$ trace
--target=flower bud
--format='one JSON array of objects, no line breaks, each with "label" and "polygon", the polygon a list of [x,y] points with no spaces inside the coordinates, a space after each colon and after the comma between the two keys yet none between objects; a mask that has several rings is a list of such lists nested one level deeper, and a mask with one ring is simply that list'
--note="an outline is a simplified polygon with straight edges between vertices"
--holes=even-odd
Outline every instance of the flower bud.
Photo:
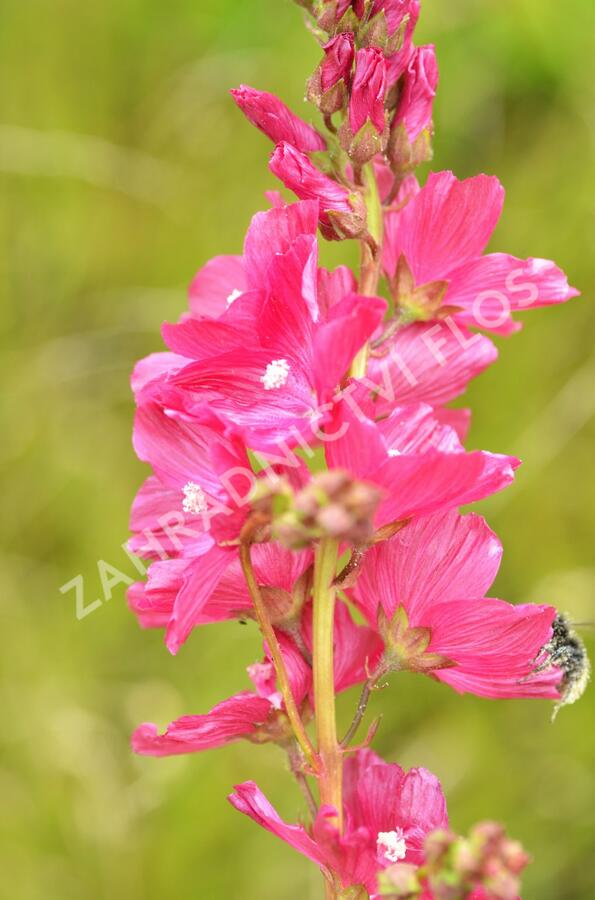
[{"label": "flower bud", "polygon": [[409,141],[413,143],[422,132],[431,127],[434,100],[439,76],[435,50],[433,45],[416,48],[413,54],[404,75],[402,88],[392,125],[404,123]]},{"label": "flower bud", "polygon": [[312,541],[325,537],[331,537],[358,545],[366,543],[373,534],[372,517],[381,498],[380,492],[372,485],[354,480],[349,474],[340,470],[331,470],[314,476],[309,484],[295,496],[292,508],[273,523],[273,531],[276,538],[293,550],[308,546]]},{"label": "flower bud", "polygon": [[378,48],[365,48],[357,51],[355,63],[355,72],[349,107],[349,125],[353,134],[357,134],[369,120],[380,135],[384,131],[385,125],[384,103],[386,88],[386,66],[383,54]]},{"label": "flower bud", "polygon": [[316,130],[293,113],[281,100],[271,93],[256,90],[245,85],[230,91],[236,103],[251,123],[260,130],[276,144],[282,141],[286,141],[302,152],[310,152],[325,151],[326,143],[322,137]]},{"label": "flower bud", "polygon": [[386,64],[382,51],[377,48],[365,48],[358,51],[356,55],[355,73],[351,92],[348,117],[340,131],[339,136],[342,145],[356,166],[361,167],[382,150],[386,141],[387,134],[384,104],[386,89]]},{"label": "flower bud", "polygon": [[380,896],[385,896],[405,900],[409,900],[420,895],[422,891],[422,887],[418,877],[418,868],[416,865],[407,863],[398,863],[389,867],[379,874],[379,882]]},{"label": "flower bud", "polygon": [[278,144],[271,157],[269,166],[271,171],[291,190],[302,200],[318,200],[320,207],[320,226],[323,234],[328,240],[360,237],[365,234],[366,214],[365,204],[360,196],[349,192],[348,189],[317,169],[305,154],[301,153],[288,143],[284,142]]},{"label": "flower bud", "polygon": [[354,38],[352,33],[340,33],[323,46],[325,57],[309,81],[307,89],[307,98],[318,106],[324,116],[331,116],[345,107],[351,80],[351,72],[354,56]]},{"label": "flower bud", "polygon": [[359,23],[359,17],[353,7],[357,4],[361,5],[365,0],[314,0],[312,11],[317,20],[318,26],[330,34],[347,31],[355,31]]}]

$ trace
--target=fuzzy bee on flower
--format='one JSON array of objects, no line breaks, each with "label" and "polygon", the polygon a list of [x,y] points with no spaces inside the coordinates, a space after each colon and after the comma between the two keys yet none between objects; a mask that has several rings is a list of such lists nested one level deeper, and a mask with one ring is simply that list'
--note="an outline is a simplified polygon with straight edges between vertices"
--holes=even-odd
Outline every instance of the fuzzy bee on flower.
[{"label": "fuzzy bee on flower", "polygon": [[555,719],[560,709],[564,706],[573,704],[582,697],[587,687],[591,673],[591,666],[585,645],[566,616],[559,612],[552,623],[552,635],[550,639],[543,647],[535,661],[537,664],[534,670],[534,674],[541,672],[552,666],[557,666],[563,673],[559,686],[560,700],[556,703],[552,719]]}]

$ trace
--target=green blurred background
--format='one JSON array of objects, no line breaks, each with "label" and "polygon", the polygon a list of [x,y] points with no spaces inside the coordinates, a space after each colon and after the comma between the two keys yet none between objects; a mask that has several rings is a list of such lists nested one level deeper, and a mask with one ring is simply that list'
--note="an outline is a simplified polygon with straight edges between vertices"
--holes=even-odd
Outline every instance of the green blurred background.
[{"label": "green blurred background", "polygon": [[[176,660],[166,654],[160,633],[142,633],[125,607],[123,585],[79,622],[72,593],[59,588],[81,573],[87,605],[103,595],[96,562],[102,560],[134,579],[134,568],[123,552],[129,505],[145,471],[132,455],[128,373],[136,357],[160,348],[159,323],[176,318],[185,305],[185,286],[199,265],[216,252],[238,252],[247,223],[274,181],[267,173],[268,142],[245,122],[226,92],[241,81],[276,92],[301,111],[304,81],[317,62],[317,49],[290,0],[106,0],[86,5],[67,0],[3,0],[0,15],[0,280],[3,340],[0,456],[3,470],[1,609],[3,613],[0,896],[5,900],[160,900],[164,897],[263,900],[320,897],[320,878],[315,868],[232,810],[224,799],[234,782],[254,778],[289,818],[301,814],[301,802],[277,750],[243,744],[192,758],[161,760],[132,758],[127,736],[138,721],[166,722],[184,713],[202,712],[248,683],[243,668],[260,655],[256,631],[233,623],[196,632]],[[570,305],[532,313],[522,334],[501,342],[501,362],[473,385],[469,399],[475,409],[472,444],[524,457],[515,487],[482,507],[506,545],[497,596],[553,602],[579,621],[595,619],[593,416],[595,409],[593,214],[595,117],[592,0],[448,0],[426,0],[417,40],[437,42],[442,79],[436,110],[436,165],[466,176],[482,170],[500,175],[508,190],[506,211],[492,246],[512,253],[556,258],[585,296]],[[594,896],[594,691],[551,724],[549,703],[491,702],[457,695],[427,679],[402,676],[375,703],[385,714],[377,746],[390,759],[435,770],[446,788],[453,826],[461,831],[485,816],[503,820],[536,857],[526,877],[524,900],[588,900]],[[335,246],[323,251],[335,262],[348,248]],[[345,722],[356,697],[340,701]]]}]

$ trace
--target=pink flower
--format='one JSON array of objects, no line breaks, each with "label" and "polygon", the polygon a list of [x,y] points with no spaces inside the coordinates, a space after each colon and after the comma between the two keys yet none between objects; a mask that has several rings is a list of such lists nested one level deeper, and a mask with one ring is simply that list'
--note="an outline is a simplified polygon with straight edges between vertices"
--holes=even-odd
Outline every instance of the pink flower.
[{"label": "pink flower", "polygon": [[502,553],[501,544],[482,518],[475,515],[461,516],[451,510],[413,521],[390,540],[367,552],[353,596],[359,608],[371,624],[377,623],[385,641],[388,657],[404,667],[429,674],[460,692],[495,698],[532,697],[559,698],[560,671],[552,666],[534,675],[537,658],[550,637],[556,610],[549,606],[528,604],[513,606],[503,601],[484,597],[498,571]]},{"label": "pink flower", "polygon": [[404,77],[401,92],[392,125],[393,127],[403,124],[409,141],[412,145],[422,132],[430,127],[433,113],[433,103],[438,82],[438,70],[434,46],[430,45],[415,49],[409,61]]},{"label": "pink flower", "polygon": [[335,872],[342,888],[361,885],[372,894],[376,891],[378,874],[400,859],[418,866],[423,857],[423,843],[427,834],[448,824],[445,799],[438,779],[425,769],[413,769],[406,773],[397,765],[386,763],[370,750],[361,750],[344,762],[344,832],[340,835],[333,822],[336,811],[328,807],[321,808],[310,833],[301,825],[289,825],[282,820],[254,782],[238,785],[228,799],[234,807],[280,838],[317,864],[330,879]]},{"label": "pink flower", "polygon": [[378,134],[382,134],[385,128],[385,120],[384,103],[386,88],[386,65],[382,51],[372,47],[358,50],[355,62],[355,73],[351,93],[349,108],[349,119],[350,129],[354,137],[369,121]]},{"label": "pink flower", "polygon": [[[341,271],[331,285],[328,275],[322,275],[323,301],[318,303],[317,243],[313,235],[299,235],[284,253],[277,251],[271,258],[265,251],[255,254],[259,261],[267,260],[261,271],[262,289],[258,296],[246,293],[229,308],[240,324],[233,324],[227,315],[216,322],[188,321],[164,328],[164,338],[175,353],[176,367],[146,384],[140,396],[140,402],[155,402],[179,416],[216,427],[216,423],[239,435],[252,450],[275,450],[282,440],[294,444],[301,434],[313,437],[326,414],[328,400],[343,378],[359,348],[373,335],[385,315],[386,303],[381,298],[362,297],[349,293],[338,299],[343,288],[350,288],[349,274]],[[279,209],[265,214],[278,221]],[[180,368],[177,364],[182,353],[188,363]],[[333,296],[329,306],[329,289]]]},{"label": "pink flower", "polygon": [[260,130],[276,144],[285,141],[304,153],[326,150],[326,142],[317,131],[294,114],[281,100],[271,93],[256,90],[243,84],[238,88],[230,91],[236,103],[252,124]]},{"label": "pink flower", "polygon": [[[441,282],[446,289],[442,301],[445,306],[456,308],[455,318],[462,323],[502,333],[509,333],[518,327],[511,317],[514,311],[562,302],[577,295],[577,291],[569,286],[565,274],[550,261],[530,258],[523,260],[501,253],[482,255],[501,213],[505,193],[497,178],[482,175],[459,182],[450,171],[430,175],[424,188],[410,199],[403,211],[387,214],[384,264],[388,277],[394,277],[400,257],[405,260],[418,289]],[[406,308],[410,297],[402,295],[399,300]]]},{"label": "pink flower", "polygon": [[377,486],[385,494],[373,519],[376,529],[414,517],[476,501],[506,487],[513,479],[518,460],[512,457],[477,451],[467,453],[462,450],[456,431],[436,419],[431,408],[423,405],[396,408],[388,418],[376,424],[351,407],[347,398],[334,406],[332,422],[328,426],[325,447],[328,468],[342,468],[356,478]]},{"label": "pink flower", "polygon": [[320,224],[322,232],[327,239],[337,239],[341,234],[354,237],[362,234],[365,226],[365,211],[356,195],[350,193],[348,189],[317,169],[305,154],[301,153],[288,143],[284,142],[277,146],[270,159],[269,168],[280,180],[302,200],[318,200],[320,207]]}]

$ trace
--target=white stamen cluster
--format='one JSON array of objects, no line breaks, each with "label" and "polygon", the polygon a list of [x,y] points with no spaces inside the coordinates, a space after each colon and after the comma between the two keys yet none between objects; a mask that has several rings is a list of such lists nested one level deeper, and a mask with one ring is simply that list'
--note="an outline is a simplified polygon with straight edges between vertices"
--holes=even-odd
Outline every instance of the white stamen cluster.
[{"label": "white stamen cluster", "polygon": [[227,307],[231,306],[236,299],[241,296],[243,292],[235,288],[228,296],[226,299]]},{"label": "white stamen cluster", "polygon": [[392,448],[388,450],[388,456],[391,457],[397,457],[401,455],[401,453],[398,449]]},{"label": "white stamen cluster", "polygon": [[267,365],[265,373],[260,380],[264,386],[265,390],[278,389],[282,387],[286,384],[290,370],[290,366],[286,359],[281,359],[273,361]]},{"label": "white stamen cluster", "polygon": [[405,858],[407,850],[403,829],[397,828],[396,830],[388,832],[379,832],[377,838],[377,850],[382,853],[389,862],[395,863]]},{"label": "white stamen cluster", "polygon": [[182,505],[184,512],[195,515],[201,514],[207,512],[207,499],[205,494],[200,485],[193,482],[188,482],[183,489],[184,499]]}]

